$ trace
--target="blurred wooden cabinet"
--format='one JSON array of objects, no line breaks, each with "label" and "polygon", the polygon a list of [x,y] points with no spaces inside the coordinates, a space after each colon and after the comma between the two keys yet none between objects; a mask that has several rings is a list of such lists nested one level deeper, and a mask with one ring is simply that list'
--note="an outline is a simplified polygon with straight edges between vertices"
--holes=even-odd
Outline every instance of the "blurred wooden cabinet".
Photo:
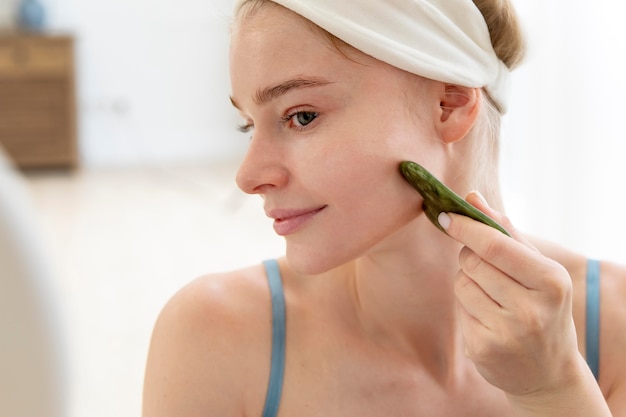
[{"label": "blurred wooden cabinet", "polygon": [[69,36],[47,35],[14,35],[0,35],[0,144],[19,168],[59,167],[72,167],[76,165],[77,159],[74,60],[74,45],[73,38]]}]

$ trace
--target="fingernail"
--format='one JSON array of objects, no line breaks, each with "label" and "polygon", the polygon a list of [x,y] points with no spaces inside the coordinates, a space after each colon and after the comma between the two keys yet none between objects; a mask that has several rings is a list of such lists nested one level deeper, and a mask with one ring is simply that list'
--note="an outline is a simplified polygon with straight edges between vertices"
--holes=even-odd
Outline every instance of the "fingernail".
[{"label": "fingernail", "polygon": [[438,215],[438,222],[443,229],[446,230],[449,228],[451,220],[449,215],[447,213],[443,212]]},{"label": "fingernail", "polygon": [[481,201],[481,203],[488,207],[489,207],[489,204],[482,194],[478,191],[473,191],[474,195]]}]

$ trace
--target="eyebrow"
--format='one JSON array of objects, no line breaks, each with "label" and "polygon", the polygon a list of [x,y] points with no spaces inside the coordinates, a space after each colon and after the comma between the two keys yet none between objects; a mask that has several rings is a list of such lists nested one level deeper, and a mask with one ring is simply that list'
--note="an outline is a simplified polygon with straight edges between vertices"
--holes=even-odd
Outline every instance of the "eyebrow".
[{"label": "eyebrow", "polygon": [[[268,87],[257,91],[254,97],[254,100],[257,105],[263,105],[293,90],[298,89],[310,88],[324,86],[332,83],[331,82],[317,78],[295,78],[280,83],[274,86]],[[237,103],[231,95],[230,100],[234,107],[240,109]]]}]

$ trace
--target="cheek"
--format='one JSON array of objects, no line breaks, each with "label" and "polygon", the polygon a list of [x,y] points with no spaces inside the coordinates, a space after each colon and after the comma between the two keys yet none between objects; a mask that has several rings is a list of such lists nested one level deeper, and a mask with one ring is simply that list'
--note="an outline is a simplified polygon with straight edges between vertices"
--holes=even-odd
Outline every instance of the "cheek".
[{"label": "cheek", "polygon": [[409,194],[412,198],[412,193],[406,193],[412,190],[401,175],[399,169],[399,159],[395,156],[390,156],[379,151],[369,152],[362,148],[349,152],[337,152],[322,159],[316,170],[317,175],[309,179],[315,182],[319,191],[333,204],[344,212],[356,217],[367,212],[369,216],[377,210],[382,211],[390,203],[392,208]]},{"label": "cheek", "polygon": [[429,144],[426,131],[422,126],[418,126],[406,111],[390,110],[391,106],[381,108],[379,112],[372,112],[372,106],[367,106],[359,111],[352,111],[340,118],[342,122],[324,126],[324,131],[320,132],[298,151],[298,168],[301,178],[307,178],[308,185],[334,199],[341,198],[346,204],[350,204],[347,198],[361,199],[360,204],[370,203],[375,204],[381,201],[401,199],[415,194],[399,172],[399,165],[401,161],[409,159],[417,162],[428,160],[434,153]]},{"label": "cheek", "polygon": [[[326,179],[329,183],[328,187],[334,187],[336,193],[335,197],[342,205],[341,209],[349,216],[362,223],[375,222],[380,226],[380,232],[384,234],[390,229],[395,229],[414,219],[421,211],[422,198],[406,181],[400,172],[399,165],[402,160],[414,158],[420,160],[428,157],[425,152],[421,152],[418,138],[408,140],[404,137],[390,135],[385,141],[372,141],[372,146],[364,146],[346,156],[348,162],[334,170],[334,175]],[[331,167],[326,167],[327,172],[331,172]]]},{"label": "cheek", "polygon": [[399,170],[399,165],[402,160],[409,159],[419,156],[419,147],[417,139],[407,139],[408,135],[392,131],[388,128],[386,138],[371,131],[367,132],[354,132],[336,135],[328,144],[320,146],[315,149],[309,148],[304,156],[300,155],[299,171],[316,184],[332,189],[344,188],[344,192],[351,194],[376,194],[388,192],[392,190],[399,191],[403,189],[404,181]]}]

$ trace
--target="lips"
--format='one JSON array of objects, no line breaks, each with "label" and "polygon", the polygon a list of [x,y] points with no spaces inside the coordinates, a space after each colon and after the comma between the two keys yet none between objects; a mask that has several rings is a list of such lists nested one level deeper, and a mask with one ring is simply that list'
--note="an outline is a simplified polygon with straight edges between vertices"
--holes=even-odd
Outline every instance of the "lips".
[{"label": "lips", "polygon": [[277,234],[283,236],[291,234],[298,230],[311,219],[327,207],[325,206],[302,209],[273,209],[268,212],[268,216],[274,219],[273,227]]}]

